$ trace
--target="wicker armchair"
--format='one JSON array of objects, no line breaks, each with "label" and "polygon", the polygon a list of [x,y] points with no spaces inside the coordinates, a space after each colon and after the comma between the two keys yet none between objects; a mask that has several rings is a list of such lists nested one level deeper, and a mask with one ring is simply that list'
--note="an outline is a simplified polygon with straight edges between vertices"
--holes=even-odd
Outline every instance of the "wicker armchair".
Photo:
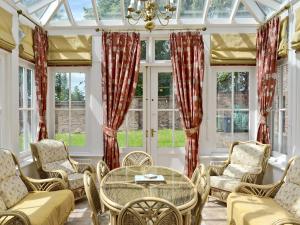
[{"label": "wicker armchair", "polygon": [[[0,190],[1,194],[0,199],[0,225],[38,225],[42,224],[57,225],[63,225],[66,221],[70,213],[74,207],[74,197],[71,191],[65,190],[66,184],[63,180],[58,178],[42,179],[34,179],[27,177],[22,173],[19,162],[11,151],[4,149],[0,149],[0,185],[2,190]],[[34,202],[39,202],[39,204],[34,204]]]},{"label": "wicker armchair", "polygon": [[121,211],[118,217],[117,225],[146,225],[150,224],[155,225],[166,225],[164,224],[173,225],[182,225],[183,223],[181,214],[175,206],[169,202],[161,199],[153,198],[141,198],[143,199],[138,199],[128,203]]},{"label": "wicker armchair", "polygon": [[300,156],[291,159],[288,164],[283,176],[281,180],[275,184],[263,185],[251,184],[243,183],[237,187],[236,192],[229,195],[227,207],[228,223],[230,225],[255,225],[259,224],[268,225],[300,225]]},{"label": "wicker armchair", "polygon": [[104,225],[109,224],[109,214],[105,213],[102,213],[102,209],[100,196],[93,176],[89,171],[85,171],[84,174],[84,186],[89,205],[92,211],[91,215],[92,219],[94,225]]},{"label": "wicker armchair", "polygon": [[[97,174],[97,177],[98,179],[100,185],[102,180],[105,176],[110,170],[107,165],[103,160],[100,160],[97,164],[96,170]],[[102,212],[103,214],[106,210],[106,208],[102,201],[101,202],[101,206]]]},{"label": "wicker armchair", "polygon": [[153,165],[153,161],[151,156],[145,152],[141,151],[133,151],[125,156],[122,163],[122,166],[151,166]]},{"label": "wicker armchair", "polygon": [[227,161],[223,162],[223,165],[217,165],[209,167],[210,180],[211,187],[210,192],[210,196],[215,198],[226,203],[227,198],[230,193],[234,191],[236,187],[238,187],[241,182],[252,183],[257,184],[261,184],[265,172],[268,164],[268,160],[270,156],[270,145],[264,144],[258,142],[252,141],[247,142],[234,142],[230,148],[229,157]]},{"label": "wicker armchair", "polygon": [[67,148],[63,142],[49,139],[45,139],[41,141],[36,143],[31,143],[31,148],[33,159],[38,171],[41,178],[59,178],[63,179],[66,183],[68,188],[74,192],[75,200],[82,199],[85,195],[83,181],[83,173],[87,170],[95,174],[95,170],[92,165],[87,164],[79,163],[71,159],[68,152]]},{"label": "wicker armchair", "polygon": [[192,180],[196,187],[198,194],[198,200],[196,205],[192,212],[192,224],[195,225],[200,225],[202,220],[202,214],[201,214],[205,204],[207,201],[209,193],[210,187],[210,179],[208,171],[203,164],[200,164],[195,170],[192,177]]}]

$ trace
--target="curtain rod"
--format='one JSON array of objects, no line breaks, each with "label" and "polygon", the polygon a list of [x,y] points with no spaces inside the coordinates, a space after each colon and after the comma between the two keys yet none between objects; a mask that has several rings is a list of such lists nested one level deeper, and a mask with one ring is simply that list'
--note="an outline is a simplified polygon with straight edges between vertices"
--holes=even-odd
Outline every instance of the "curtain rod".
[{"label": "curtain rod", "polygon": [[18,9],[17,11],[18,15],[21,15],[27,19],[34,24],[39,27],[42,27],[40,25],[36,23],[36,22],[26,15],[24,14],[22,10]]},{"label": "curtain rod", "polygon": [[[112,29],[98,28],[96,28],[95,31],[98,32],[102,32],[100,31],[105,32],[105,31],[112,32],[135,32],[142,31],[146,31],[148,30],[142,29],[131,29],[133,30],[129,29],[122,30],[114,29],[116,30]],[[207,29],[206,27],[202,27],[200,28],[191,29],[183,28],[178,28],[174,29],[170,28],[171,29],[161,28],[157,28],[152,31],[190,31],[194,30],[199,31],[197,30],[206,31]],[[148,32],[151,33],[151,31]]]},{"label": "curtain rod", "polygon": [[278,16],[286,10],[289,10],[291,6],[290,2],[289,4],[288,2],[286,5],[273,15],[263,23],[261,24],[262,26],[269,22],[271,20],[275,17]]}]

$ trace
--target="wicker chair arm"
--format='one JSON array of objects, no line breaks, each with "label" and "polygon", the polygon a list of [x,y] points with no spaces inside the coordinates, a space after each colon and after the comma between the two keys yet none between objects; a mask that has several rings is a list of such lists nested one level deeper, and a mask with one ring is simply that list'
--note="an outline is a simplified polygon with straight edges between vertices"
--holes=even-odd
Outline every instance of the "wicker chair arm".
[{"label": "wicker chair arm", "polygon": [[65,183],[68,183],[68,175],[65,171],[61,170],[54,170],[50,171],[44,170],[45,173],[47,173],[48,177],[53,178],[58,178],[62,179]]},{"label": "wicker chair arm", "polygon": [[85,173],[83,172],[87,170],[90,171],[91,173],[95,173],[96,171],[96,170],[93,165],[92,165],[88,163],[80,163],[70,158],[69,159],[76,171],[76,172],[81,173]]},{"label": "wicker chair arm", "polygon": [[23,225],[31,225],[30,221],[26,214],[20,211],[12,210],[8,210],[4,211],[0,211],[0,224],[3,225],[16,225],[14,224]]},{"label": "wicker chair arm", "polygon": [[280,183],[265,185],[261,185],[245,183],[241,183],[235,190],[235,192],[246,194],[254,195],[260,197],[269,197],[273,198],[278,191],[282,184],[282,182],[278,182]]},{"label": "wicker chair arm", "polygon": [[257,181],[258,176],[261,175],[262,171],[262,169],[261,169],[256,173],[247,173],[242,176],[241,181],[242,182],[249,183],[253,183],[254,185]]},{"label": "wicker chair arm", "polygon": [[224,165],[212,165],[208,167],[210,177],[211,176],[220,176],[222,175],[224,171],[227,166],[227,163],[224,163]]},{"label": "wicker chair arm", "polygon": [[292,225],[290,224],[296,225],[300,225],[300,219],[294,218],[284,218],[286,219],[281,219],[271,224],[274,225]]},{"label": "wicker chair arm", "polygon": [[52,191],[63,190],[67,188],[67,186],[65,182],[62,179],[58,178],[39,179],[35,179],[27,177],[25,177],[27,185],[28,186],[30,187],[31,191]]}]

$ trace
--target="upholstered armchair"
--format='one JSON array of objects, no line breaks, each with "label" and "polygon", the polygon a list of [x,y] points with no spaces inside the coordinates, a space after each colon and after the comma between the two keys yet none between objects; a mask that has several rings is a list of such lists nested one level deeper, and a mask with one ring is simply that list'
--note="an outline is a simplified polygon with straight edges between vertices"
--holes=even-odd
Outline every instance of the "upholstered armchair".
[{"label": "upholstered armchair", "polygon": [[15,156],[8,150],[0,149],[0,225],[40,225],[44,224],[51,225],[63,225],[67,220],[70,213],[74,207],[74,196],[70,190],[64,190],[66,186],[65,182],[61,179],[57,178],[43,179],[34,179],[24,176],[20,168],[20,166]]},{"label": "upholstered armchair", "polygon": [[38,171],[42,179],[43,178],[60,178],[64,180],[68,187],[74,194],[76,200],[83,198],[85,195],[83,180],[83,174],[85,170],[95,173],[95,169],[92,165],[79,163],[75,161],[70,158],[69,153],[64,143],[60,141],[45,139],[36,143],[32,143],[31,146],[32,155]]},{"label": "upholstered armchair", "polygon": [[264,185],[260,185],[243,183],[237,187],[236,192],[229,195],[227,203],[228,217],[228,225],[256,225],[260,224],[267,225],[300,225],[300,156],[292,158],[289,162],[288,165],[281,180],[274,184]]},{"label": "upholstered armchair", "polygon": [[210,181],[211,188],[210,189],[210,196],[215,198],[221,201],[226,202],[228,195],[236,189],[239,186],[241,182],[258,184],[262,184],[261,183],[268,164],[268,160],[270,156],[270,145],[264,144],[258,142],[252,141],[247,142],[234,142],[231,146],[228,160],[221,165],[213,165],[209,167]]}]

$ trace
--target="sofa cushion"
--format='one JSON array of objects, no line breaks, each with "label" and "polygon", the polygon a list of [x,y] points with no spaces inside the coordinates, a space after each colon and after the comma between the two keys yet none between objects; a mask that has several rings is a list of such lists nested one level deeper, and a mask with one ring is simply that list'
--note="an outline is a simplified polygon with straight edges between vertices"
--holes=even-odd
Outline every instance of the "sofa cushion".
[{"label": "sofa cushion", "polygon": [[79,173],[75,173],[68,175],[68,179],[70,187],[70,189],[74,190],[75,189],[80,188],[78,187],[83,187],[84,183],[83,185],[83,174]]},{"label": "sofa cushion", "polygon": [[55,140],[45,139],[35,144],[39,155],[40,159],[42,165],[53,162],[62,160],[67,159],[67,153],[64,146],[63,142],[57,141]]},{"label": "sofa cushion", "polygon": [[238,179],[226,176],[222,175],[224,176],[211,176],[210,179],[210,183],[211,187],[217,188],[219,189],[226,190],[231,192],[235,190],[239,185],[241,183],[240,180],[241,179]]},{"label": "sofa cushion", "polygon": [[277,203],[286,209],[295,216],[300,218],[300,186],[292,183],[284,183],[279,190],[274,198]]},{"label": "sofa cushion", "polygon": [[2,211],[7,209],[7,208],[2,198],[0,196],[0,212],[2,209]]},{"label": "sofa cushion", "polygon": [[232,224],[241,225],[268,225],[275,224],[278,220],[288,218],[293,218],[293,215],[286,210],[278,204],[271,198],[263,198],[255,196],[236,193],[232,193],[228,196],[227,203],[227,208],[228,224]]},{"label": "sofa cushion", "polygon": [[7,208],[9,208],[15,205],[27,195],[28,195],[28,191],[26,186],[23,182],[20,177],[15,175],[16,176],[13,176],[6,178],[0,182],[0,195],[2,198]]},{"label": "sofa cushion", "polygon": [[240,179],[247,173],[257,173],[259,172],[261,168],[260,167],[256,167],[239,164],[229,164],[226,168],[223,173],[223,175],[235,178],[239,178]]},{"label": "sofa cushion", "polygon": [[70,213],[74,208],[74,198],[73,193],[69,190],[60,190],[62,191],[48,192],[37,192],[29,193],[25,198],[12,208],[12,210],[18,210],[24,212],[29,218],[31,225],[60,225],[65,223]]},{"label": "sofa cushion", "polygon": [[45,171],[62,170],[66,172],[67,174],[71,174],[76,172],[69,161],[69,160],[64,159],[66,160],[55,161],[55,162],[48,163],[42,166]]},{"label": "sofa cushion", "polygon": [[16,174],[16,168],[12,155],[9,151],[5,150],[0,150],[0,181],[4,179],[5,178],[12,176]]},{"label": "sofa cushion", "polygon": [[300,157],[296,157],[294,161],[292,163],[287,173],[286,178],[286,182],[290,182],[296,184],[300,186]]},{"label": "sofa cushion", "polygon": [[264,155],[264,146],[253,144],[255,143],[240,143],[242,144],[235,145],[232,152],[231,159],[231,163],[234,164],[239,164],[257,167],[261,167],[261,165]]}]

